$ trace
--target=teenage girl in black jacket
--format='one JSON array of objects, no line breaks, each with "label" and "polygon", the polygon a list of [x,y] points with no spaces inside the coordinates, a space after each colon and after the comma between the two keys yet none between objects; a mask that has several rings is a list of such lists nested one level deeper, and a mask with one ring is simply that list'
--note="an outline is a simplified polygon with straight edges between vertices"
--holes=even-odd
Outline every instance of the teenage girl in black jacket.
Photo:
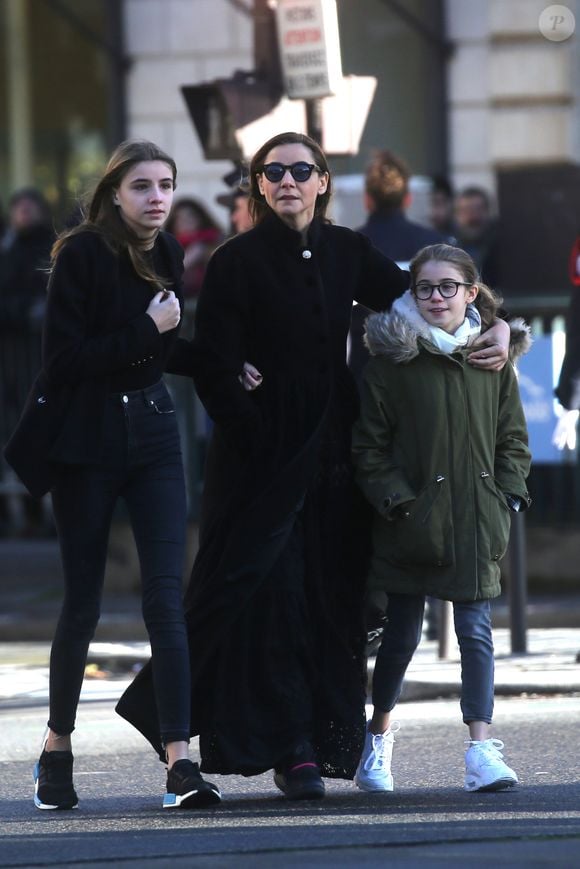
[{"label": "teenage girl in black jacket", "polygon": [[[30,404],[45,416],[37,431],[51,431],[49,483],[32,473],[31,486],[41,490],[50,484],[65,578],[64,602],[52,646],[50,664],[50,713],[47,736],[35,772],[35,803],[39,809],[76,808],[78,801],[73,784],[71,740],[89,645],[98,622],[110,526],[117,499],[124,498],[130,516],[141,563],[143,612],[151,644],[154,688],[160,737],[168,764],[167,792],[163,807],[206,805],[221,800],[217,787],[204,781],[188,756],[190,725],[190,679],[187,637],[182,607],[182,578],[186,515],[184,477],[175,412],[161,376],[175,347],[181,317],[183,253],[175,239],[160,231],[171,208],[176,175],[175,161],[150,142],[134,141],[121,144],[112,156],[92,198],[85,221],[61,235],[54,247],[43,341],[43,370]],[[27,457],[17,433],[10,456],[17,469],[26,466]]]}]

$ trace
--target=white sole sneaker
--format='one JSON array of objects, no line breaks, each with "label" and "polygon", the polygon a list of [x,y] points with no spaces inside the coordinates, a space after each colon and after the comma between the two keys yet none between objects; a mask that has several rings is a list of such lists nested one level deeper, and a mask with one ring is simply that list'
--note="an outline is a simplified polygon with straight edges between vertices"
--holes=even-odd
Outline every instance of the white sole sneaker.
[{"label": "white sole sneaker", "polygon": [[465,780],[465,790],[469,792],[492,792],[504,790],[514,787],[518,784],[517,778],[505,777],[500,778],[486,784],[480,784],[477,780],[470,778],[469,781],[466,775]]},{"label": "white sole sneaker", "polygon": [[369,793],[389,793],[394,791],[394,782],[392,774],[381,784],[371,781],[365,780],[364,776],[359,774],[358,768],[354,778],[355,785],[362,791]]},{"label": "white sole sneaker", "polygon": [[355,785],[361,790],[368,793],[391,793],[394,789],[394,782],[391,770],[391,765],[394,740],[394,733],[399,730],[398,722],[393,722],[390,729],[383,734],[372,734],[367,727],[363,752],[354,777]]},{"label": "white sole sneaker", "polygon": [[465,755],[465,766],[464,787],[467,792],[491,792],[504,790],[516,786],[518,782],[518,778],[515,772],[504,762],[501,750],[504,746],[502,740],[492,739],[481,741],[467,741],[470,746]]},{"label": "white sole sneaker", "polygon": [[194,789],[184,794],[166,793],[163,798],[163,802],[162,806],[164,809],[181,808],[203,808],[219,804],[222,799],[219,789],[215,788],[201,791]]},{"label": "white sole sneaker", "polygon": [[39,798],[40,761],[37,761],[33,768],[34,794],[34,803],[36,807],[41,810],[52,811],[78,809],[78,799],[74,790],[69,801],[67,800],[60,804],[53,804],[44,802]]}]

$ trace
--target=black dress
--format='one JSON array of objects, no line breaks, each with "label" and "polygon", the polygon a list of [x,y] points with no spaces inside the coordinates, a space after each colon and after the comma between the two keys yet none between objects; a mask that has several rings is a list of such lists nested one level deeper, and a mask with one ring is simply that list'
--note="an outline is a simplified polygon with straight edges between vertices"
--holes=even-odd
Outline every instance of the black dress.
[{"label": "black dress", "polygon": [[[196,388],[215,424],[207,462],[199,548],[186,598],[192,670],[192,734],[199,734],[203,772],[254,775],[276,766],[306,736],[313,744],[323,776],[353,778],[364,738],[365,665],[362,599],[370,522],[365,504],[355,492],[350,463],[350,431],[358,409],[356,389],[346,366],[346,341],[353,298],[375,309],[387,307],[408,286],[408,274],[377,252],[360,234],[317,221],[311,225],[306,249],[300,236],[271,213],[257,228],[224,244],[211,259],[199,302],[191,357]],[[156,722],[149,664],[121,698],[116,710],[140,729],[163,757]],[[264,374],[261,387],[249,394],[237,378],[246,359]]]}]

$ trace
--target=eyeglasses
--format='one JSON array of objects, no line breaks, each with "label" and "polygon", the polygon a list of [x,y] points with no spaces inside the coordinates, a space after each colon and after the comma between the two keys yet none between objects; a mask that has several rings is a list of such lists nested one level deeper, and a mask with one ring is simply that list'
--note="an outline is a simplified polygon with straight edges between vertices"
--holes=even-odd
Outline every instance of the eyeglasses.
[{"label": "eyeglasses", "polygon": [[281,181],[288,170],[293,178],[296,182],[305,182],[310,178],[313,171],[323,172],[316,164],[311,164],[304,161],[299,161],[290,165],[286,165],[279,162],[272,162],[264,165],[262,171],[266,178],[273,183],[277,183]]},{"label": "eyeglasses", "polygon": [[426,300],[430,299],[434,291],[437,289],[442,297],[448,299],[454,297],[457,293],[460,286],[471,286],[472,283],[455,281],[447,278],[438,284],[431,284],[427,282],[420,282],[413,287],[413,291],[416,297],[421,300]]}]

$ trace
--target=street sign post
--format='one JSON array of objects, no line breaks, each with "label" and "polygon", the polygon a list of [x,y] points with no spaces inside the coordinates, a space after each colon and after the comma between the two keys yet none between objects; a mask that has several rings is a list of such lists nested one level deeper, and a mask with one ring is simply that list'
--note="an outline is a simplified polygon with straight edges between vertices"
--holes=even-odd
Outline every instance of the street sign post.
[{"label": "street sign post", "polygon": [[334,94],[342,82],[342,72],[336,0],[278,0],[276,8],[276,19],[281,63],[286,92],[291,99],[303,99],[310,100]]}]

